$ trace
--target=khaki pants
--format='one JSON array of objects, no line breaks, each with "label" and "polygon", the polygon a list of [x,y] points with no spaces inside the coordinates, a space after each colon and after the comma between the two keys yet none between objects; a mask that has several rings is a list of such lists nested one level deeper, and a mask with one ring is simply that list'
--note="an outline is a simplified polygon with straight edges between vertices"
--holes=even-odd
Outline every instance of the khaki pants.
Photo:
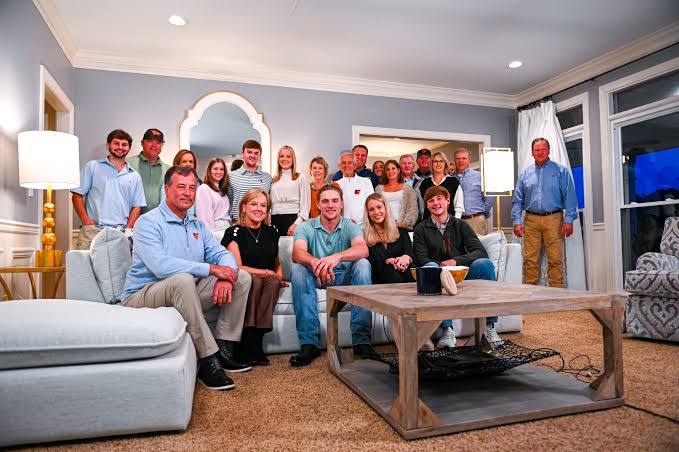
[{"label": "khaki pants", "polygon": [[564,287],[563,251],[564,239],[562,230],[563,218],[563,212],[545,216],[534,215],[526,213],[524,220],[524,252],[523,281],[527,284],[537,284],[540,276],[539,259],[543,241],[548,262],[548,279],[550,287]]},{"label": "khaki pants", "polygon": [[95,225],[82,225],[80,228],[77,242],[75,250],[90,250],[90,245],[95,236],[103,229]]},{"label": "khaki pants", "polygon": [[170,306],[176,308],[187,323],[187,331],[191,336],[199,358],[207,357],[217,352],[218,348],[215,339],[234,341],[240,341],[243,325],[247,298],[251,284],[251,276],[243,270],[239,270],[237,280],[232,293],[232,302],[221,306],[217,324],[213,335],[202,314],[214,306],[212,299],[212,292],[217,279],[213,276],[199,279],[197,284],[190,273],[180,273],[159,281],[147,285],[125,300],[123,304],[130,307],[147,307],[154,308]]},{"label": "khaki pants", "polygon": [[486,219],[484,215],[479,215],[474,217],[470,218],[464,220],[474,231],[477,235],[484,235],[488,234],[488,230],[487,223]]}]

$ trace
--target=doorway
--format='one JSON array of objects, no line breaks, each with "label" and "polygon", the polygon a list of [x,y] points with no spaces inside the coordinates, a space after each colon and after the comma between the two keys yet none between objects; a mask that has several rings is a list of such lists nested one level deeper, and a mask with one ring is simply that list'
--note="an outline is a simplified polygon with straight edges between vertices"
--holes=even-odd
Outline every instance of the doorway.
[{"label": "doorway", "polygon": [[[40,75],[39,130],[50,130],[74,134],[74,105],[45,67],[41,65]],[[70,197],[70,192],[66,190],[54,190],[53,195],[53,201],[56,207],[54,215],[56,222],[55,232],[57,236],[57,241],[54,249],[63,250],[65,266],[65,253],[72,248],[73,224],[73,210]],[[43,274],[40,283],[40,296],[44,298],[51,297],[52,292],[56,278],[55,274]],[[40,191],[38,196],[41,212],[39,217],[41,226],[43,218],[42,206],[46,197],[46,191]],[[56,298],[65,298],[65,280],[57,290]],[[42,247],[38,239],[37,247]],[[42,226],[40,232],[42,235]]]}]

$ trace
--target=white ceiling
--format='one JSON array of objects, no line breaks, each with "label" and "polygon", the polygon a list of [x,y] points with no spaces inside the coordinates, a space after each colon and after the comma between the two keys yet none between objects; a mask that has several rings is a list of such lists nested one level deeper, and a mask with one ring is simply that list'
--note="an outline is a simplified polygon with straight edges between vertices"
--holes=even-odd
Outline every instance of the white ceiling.
[{"label": "white ceiling", "polygon": [[[76,66],[238,81],[455,102],[470,98],[470,103],[507,106],[542,94],[536,88],[548,84],[543,90],[559,87],[550,82],[560,75],[566,84],[602,71],[679,40],[679,0],[572,0],[563,2],[539,0],[228,0],[33,0]],[[174,27],[166,21],[171,14],[181,14],[188,22],[185,27]],[[506,63],[517,58],[525,63],[521,69],[509,70]]]}]

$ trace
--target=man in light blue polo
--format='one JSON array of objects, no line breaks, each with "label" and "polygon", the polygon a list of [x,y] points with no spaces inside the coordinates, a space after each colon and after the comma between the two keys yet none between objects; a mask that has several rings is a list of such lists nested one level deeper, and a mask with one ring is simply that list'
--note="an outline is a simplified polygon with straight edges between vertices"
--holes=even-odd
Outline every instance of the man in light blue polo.
[{"label": "man in light blue polo", "polygon": [[[192,339],[199,358],[198,378],[201,383],[210,389],[232,389],[235,383],[222,372],[246,372],[252,367],[239,364],[233,357],[235,344],[240,341],[244,320],[246,303],[251,284],[251,277],[247,272],[238,269],[234,256],[219,244],[204,224],[188,212],[195,200],[197,176],[193,168],[174,166],[167,171],[164,179],[166,199],[156,208],[140,217],[135,228],[135,242],[132,265],[127,274],[121,299],[124,306],[154,308],[166,306],[173,306],[187,322],[187,331]],[[203,316],[203,312],[210,309],[215,305],[220,307],[219,317],[213,335]]]},{"label": "man in light blue polo", "polygon": [[471,163],[471,152],[465,148],[459,148],[455,150],[454,157],[456,170],[455,175],[459,181],[464,195],[464,211],[462,218],[474,231],[478,235],[485,235],[489,233],[486,219],[490,214],[493,202],[484,195],[482,179],[480,173],[470,167]]},{"label": "man in light blue polo", "polygon": [[[573,233],[573,223],[577,217],[577,199],[573,179],[569,169],[549,159],[550,149],[549,142],[544,138],[535,138],[531,144],[532,154],[536,164],[529,166],[521,173],[517,182],[512,205],[512,216],[515,234],[519,237],[524,237],[524,257],[523,280],[525,284],[538,284],[540,272],[538,262],[543,240],[548,262],[548,279],[550,287],[564,287],[563,251],[564,239]],[[525,209],[526,213],[522,222],[522,213]]]},{"label": "man in light blue polo", "polygon": [[[330,184],[320,189],[317,197],[320,216],[300,224],[295,231],[293,244],[291,281],[298,336],[301,347],[300,353],[291,357],[290,364],[295,367],[306,366],[320,355],[320,324],[318,315],[316,287],[322,288],[335,285],[371,285],[371,267],[367,259],[368,249],[361,229],[349,219],[342,217],[341,213],[343,205],[341,189]],[[351,310],[351,327],[354,355],[359,358],[371,358],[376,355],[370,344],[371,338],[372,315],[369,310],[352,305]]]},{"label": "man in light blue polo", "polygon": [[82,223],[79,233],[76,249],[81,250],[89,249],[90,243],[102,228],[107,227],[119,228],[123,230],[132,228],[140,214],[141,210],[146,204],[141,177],[138,173],[127,164],[125,158],[130,150],[132,138],[125,130],[117,129],[108,134],[106,145],[109,155],[101,160],[88,161],[81,171],[80,186],[72,191],[72,201],[74,208]]}]

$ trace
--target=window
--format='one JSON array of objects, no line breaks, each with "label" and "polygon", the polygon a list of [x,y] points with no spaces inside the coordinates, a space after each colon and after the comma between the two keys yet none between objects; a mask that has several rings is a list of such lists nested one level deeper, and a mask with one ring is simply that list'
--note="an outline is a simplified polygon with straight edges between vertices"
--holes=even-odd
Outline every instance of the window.
[{"label": "window", "polygon": [[670,73],[619,91],[613,94],[613,107],[614,113],[619,113],[657,101],[679,95],[679,71],[675,71]]},{"label": "window", "polygon": [[584,179],[583,154],[583,142],[582,138],[576,138],[566,142],[566,148],[570,163],[578,201],[578,209],[585,209],[584,190]]},{"label": "window", "polygon": [[570,129],[571,128],[583,124],[583,110],[582,105],[578,105],[578,106],[559,112],[558,111],[556,115],[562,130]]}]

